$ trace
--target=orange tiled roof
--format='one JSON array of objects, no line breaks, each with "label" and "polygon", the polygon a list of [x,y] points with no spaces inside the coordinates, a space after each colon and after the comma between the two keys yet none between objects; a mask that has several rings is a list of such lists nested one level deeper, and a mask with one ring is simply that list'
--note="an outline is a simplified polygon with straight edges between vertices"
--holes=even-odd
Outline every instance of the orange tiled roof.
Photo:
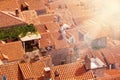
[{"label": "orange tiled roof", "polygon": [[54,71],[55,73],[56,69],[59,74],[59,76],[60,80],[84,80],[93,79],[94,77],[92,72],[86,72],[84,68],[83,64],[82,64],[78,62],[74,62],[76,63],[67,64],[53,67],[51,72],[53,80],[55,79]]},{"label": "orange tiled roof", "polygon": [[[90,51],[87,51],[88,54],[91,54],[92,53],[95,56],[102,60],[103,62],[106,63],[106,61],[103,59],[104,57],[105,56],[106,59],[108,63],[108,64],[117,64],[118,67],[120,65],[120,56],[119,56],[119,53],[120,53],[120,46],[108,47],[104,49],[101,49],[101,50],[94,50],[90,52]],[[102,54],[104,54],[102,55]],[[91,57],[91,55],[90,56]],[[103,55],[105,55],[103,56]]]},{"label": "orange tiled roof", "polygon": [[115,46],[117,47],[112,47],[108,48],[113,56],[114,56],[114,59],[117,64],[118,62],[120,66],[120,55],[119,57],[120,50],[120,46]]},{"label": "orange tiled roof", "polygon": [[62,35],[58,32],[54,32],[56,33],[52,33],[52,38],[55,45],[56,50],[57,49],[60,49],[69,47],[69,46],[68,42],[64,39],[63,39]]},{"label": "orange tiled roof", "polygon": [[93,51],[93,55],[99,58],[100,60],[106,64],[100,51],[94,50]]},{"label": "orange tiled roof", "polygon": [[37,25],[34,27],[36,28],[38,32],[42,34],[42,33],[46,33],[47,31],[47,30],[45,26],[41,24]]},{"label": "orange tiled roof", "polygon": [[106,70],[105,73],[105,74],[112,75],[110,76],[115,75],[120,75],[120,70],[114,69],[110,70]]},{"label": "orange tiled roof", "polygon": [[29,6],[30,10],[41,10],[45,9],[45,6],[43,0],[0,0],[0,6],[1,4],[0,9],[0,10],[5,11],[13,11],[17,8],[20,9],[20,5],[24,3],[25,1]]},{"label": "orange tiled roof", "polygon": [[42,33],[51,32],[49,33],[58,32],[60,28],[60,27],[58,23],[50,22],[49,23],[41,24],[39,24],[35,26],[38,31],[38,32],[42,34]]},{"label": "orange tiled roof", "polygon": [[25,79],[29,79],[34,77],[34,76],[32,72],[30,63],[23,63],[19,64],[20,69],[24,78]]},{"label": "orange tiled roof", "polygon": [[115,62],[114,56],[113,55],[109,49],[103,49],[101,50],[104,55],[106,58],[108,63],[110,64],[114,64]]},{"label": "orange tiled roof", "polygon": [[73,17],[75,18],[79,18],[80,20],[84,19],[82,20],[89,19],[91,16],[92,10],[85,7],[86,6],[76,5],[78,4],[75,5],[71,4],[67,4],[67,6],[69,10],[72,14]]},{"label": "orange tiled roof", "polygon": [[54,22],[50,23],[47,23],[45,24],[48,29],[51,33],[56,32],[58,32],[60,28],[59,24]]},{"label": "orange tiled roof", "polygon": [[120,70],[114,69],[110,69],[112,70],[105,70],[104,72],[104,76],[102,77],[97,78],[97,80],[120,80]]},{"label": "orange tiled roof", "polygon": [[43,23],[52,22],[54,21],[54,15],[52,14],[44,14],[46,15],[42,15],[38,16],[38,20],[42,23],[45,24]]},{"label": "orange tiled roof", "polygon": [[19,7],[18,3],[17,5],[17,0],[0,0],[0,10],[5,11],[15,11],[17,7],[18,9]]},{"label": "orange tiled roof", "polygon": [[20,69],[25,80],[26,79],[32,79],[32,78],[36,79],[42,77],[42,76],[44,73],[44,68],[45,66],[43,62],[37,61],[38,62],[30,63],[23,63],[19,64]]},{"label": "orange tiled roof", "polygon": [[30,10],[41,10],[45,9],[45,6],[43,0],[19,0],[18,4],[19,2],[19,7],[22,3],[23,5],[25,1],[29,6]]},{"label": "orange tiled roof", "polygon": [[43,33],[45,34],[41,34],[41,38],[40,41],[41,47],[46,47],[55,45],[54,44],[54,43],[52,39],[52,37],[50,33]]},{"label": "orange tiled roof", "polygon": [[[19,71],[18,64],[6,64],[8,65],[4,65],[0,66],[0,78],[1,78],[2,75],[6,76],[7,80],[20,80],[21,78]],[[0,79],[0,80],[1,80],[2,79]]]},{"label": "orange tiled roof", "polygon": [[23,46],[22,48],[22,43],[19,41],[15,42],[13,42],[4,44],[0,44],[0,53],[5,55],[9,58],[8,61],[13,61],[23,59],[23,56],[25,52],[24,51]]},{"label": "orange tiled roof", "polygon": [[20,25],[22,25],[26,24],[26,23],[17,17],[10,15],[4,12],[0,11],[0,19],[1,17],[0,22],[0,28],[9,27]]},{"label": "orange tiled roof", "polygon": [[34,21],[33,20],[37,18],[37,14],[35,10],[29,10],[27,11],[22,11],[21,14],[21,18],[25,21],[30,24]]},{"label": "orange tiled roof", "polygon": [[60,4],[61,4],[60,0],[56,1],[55,1],[51,3],[49,3],[49,7],[52,11],[53,10],[57,9]]}]

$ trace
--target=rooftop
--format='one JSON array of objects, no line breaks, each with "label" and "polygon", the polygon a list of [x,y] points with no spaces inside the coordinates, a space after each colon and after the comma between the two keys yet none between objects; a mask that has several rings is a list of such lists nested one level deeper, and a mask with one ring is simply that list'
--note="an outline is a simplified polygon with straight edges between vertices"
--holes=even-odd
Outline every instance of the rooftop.
[{"label": "rooftop", "polygon": [[[25,54],[24,50],[22,46],[22,43],[19,41],[15,42],[13,42],[2,44],[0,44],[0,54],[3,54],[8,57],[8,61],[11,61],[9,62],[19,60],[23,59],[23,55]],[[3,55],[3,57],[4,57],[4,56]]]},{"label": "rooftop", "polygon": [[44,73],[44,68],[45,66],[43,62],[37,61],[39,62],[31,63],[23,63],[19,64],[20,69],[22,73],[24,79],[32,79],[30,78],[36,79],[41,78]]},{"label": "rooftop", "polygon": [[13,16],[9,14],[2,11],[0,11],[0,18],[1,16],[0,23],[0,28],[4,28],[18,25],[18,26],[21,25],[25,25],[26,23],[21,19],[15,16]]},{"label": "rooftop", "polygon": [[73,80],[76,79],[74,80],[78,80],[82,79],[80,80],[84,79],[88,80],[86,79],[93,79],[94,77],[92,72],[91,71],[87,72],[86,72],[84,67],[81,63],[77,62],[74,63],[68,64],[67,64],[53,67],[52,70],[52,78],[55,79],[54,71],[55,72],[56,70],[59,74],[59,76],[60,80],[64,80],[62,79],[67,80],[68,79]]}]

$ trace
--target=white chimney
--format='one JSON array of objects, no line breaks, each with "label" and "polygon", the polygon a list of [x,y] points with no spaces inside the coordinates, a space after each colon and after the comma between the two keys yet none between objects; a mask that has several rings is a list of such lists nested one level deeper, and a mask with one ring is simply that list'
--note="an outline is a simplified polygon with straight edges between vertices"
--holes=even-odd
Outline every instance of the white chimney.
[{"label": "white chimney", "polygon": [[45,72],[49,72],[50,71],[50,67],[46,67],[44,68]]}]

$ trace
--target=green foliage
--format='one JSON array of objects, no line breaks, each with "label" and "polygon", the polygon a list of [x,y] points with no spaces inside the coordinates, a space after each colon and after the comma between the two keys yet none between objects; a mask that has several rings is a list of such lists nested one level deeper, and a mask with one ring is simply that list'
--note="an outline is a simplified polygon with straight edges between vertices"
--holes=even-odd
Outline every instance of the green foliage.
[{"label": "green foliage", "polygon": [[33,24],[29,24],[31,25],[19,26],[11,28],[4,29],[0,29],[0,40],[4,40],[4,41],[8,39],[8,38],[11,39],[15,39],[19,37],[20,34],[22,38],[23,37],[29,32],[34,33],[36,33],[36,30]]},{"label": "green foliage", "polygon": [[96,47],[92,47],[92,49],[97,50],[104,48],[106,47],[98,46],[94,46]]}]

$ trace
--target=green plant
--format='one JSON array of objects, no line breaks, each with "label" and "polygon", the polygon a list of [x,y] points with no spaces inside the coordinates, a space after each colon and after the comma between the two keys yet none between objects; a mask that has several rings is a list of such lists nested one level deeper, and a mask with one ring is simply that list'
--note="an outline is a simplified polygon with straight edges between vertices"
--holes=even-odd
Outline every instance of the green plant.
[{"label": "green plant", "polygon": [[21,37],[27,36],[26,35],[28,32],[35,33],[37,32],[33,24],[29,24],[31,25],[18,26],[10,28],[4,29],[0,29],[0,40],[4,40],[4,41],[8,39],[9,38],[10,39],[14,39],[19,38],[19,35],[21,35]]},{"label": "green plant", "polygon": [[104,48],[106,47],[98,46],[94,46],[96,47],[91,47],[95,50],[98,50]]}]

